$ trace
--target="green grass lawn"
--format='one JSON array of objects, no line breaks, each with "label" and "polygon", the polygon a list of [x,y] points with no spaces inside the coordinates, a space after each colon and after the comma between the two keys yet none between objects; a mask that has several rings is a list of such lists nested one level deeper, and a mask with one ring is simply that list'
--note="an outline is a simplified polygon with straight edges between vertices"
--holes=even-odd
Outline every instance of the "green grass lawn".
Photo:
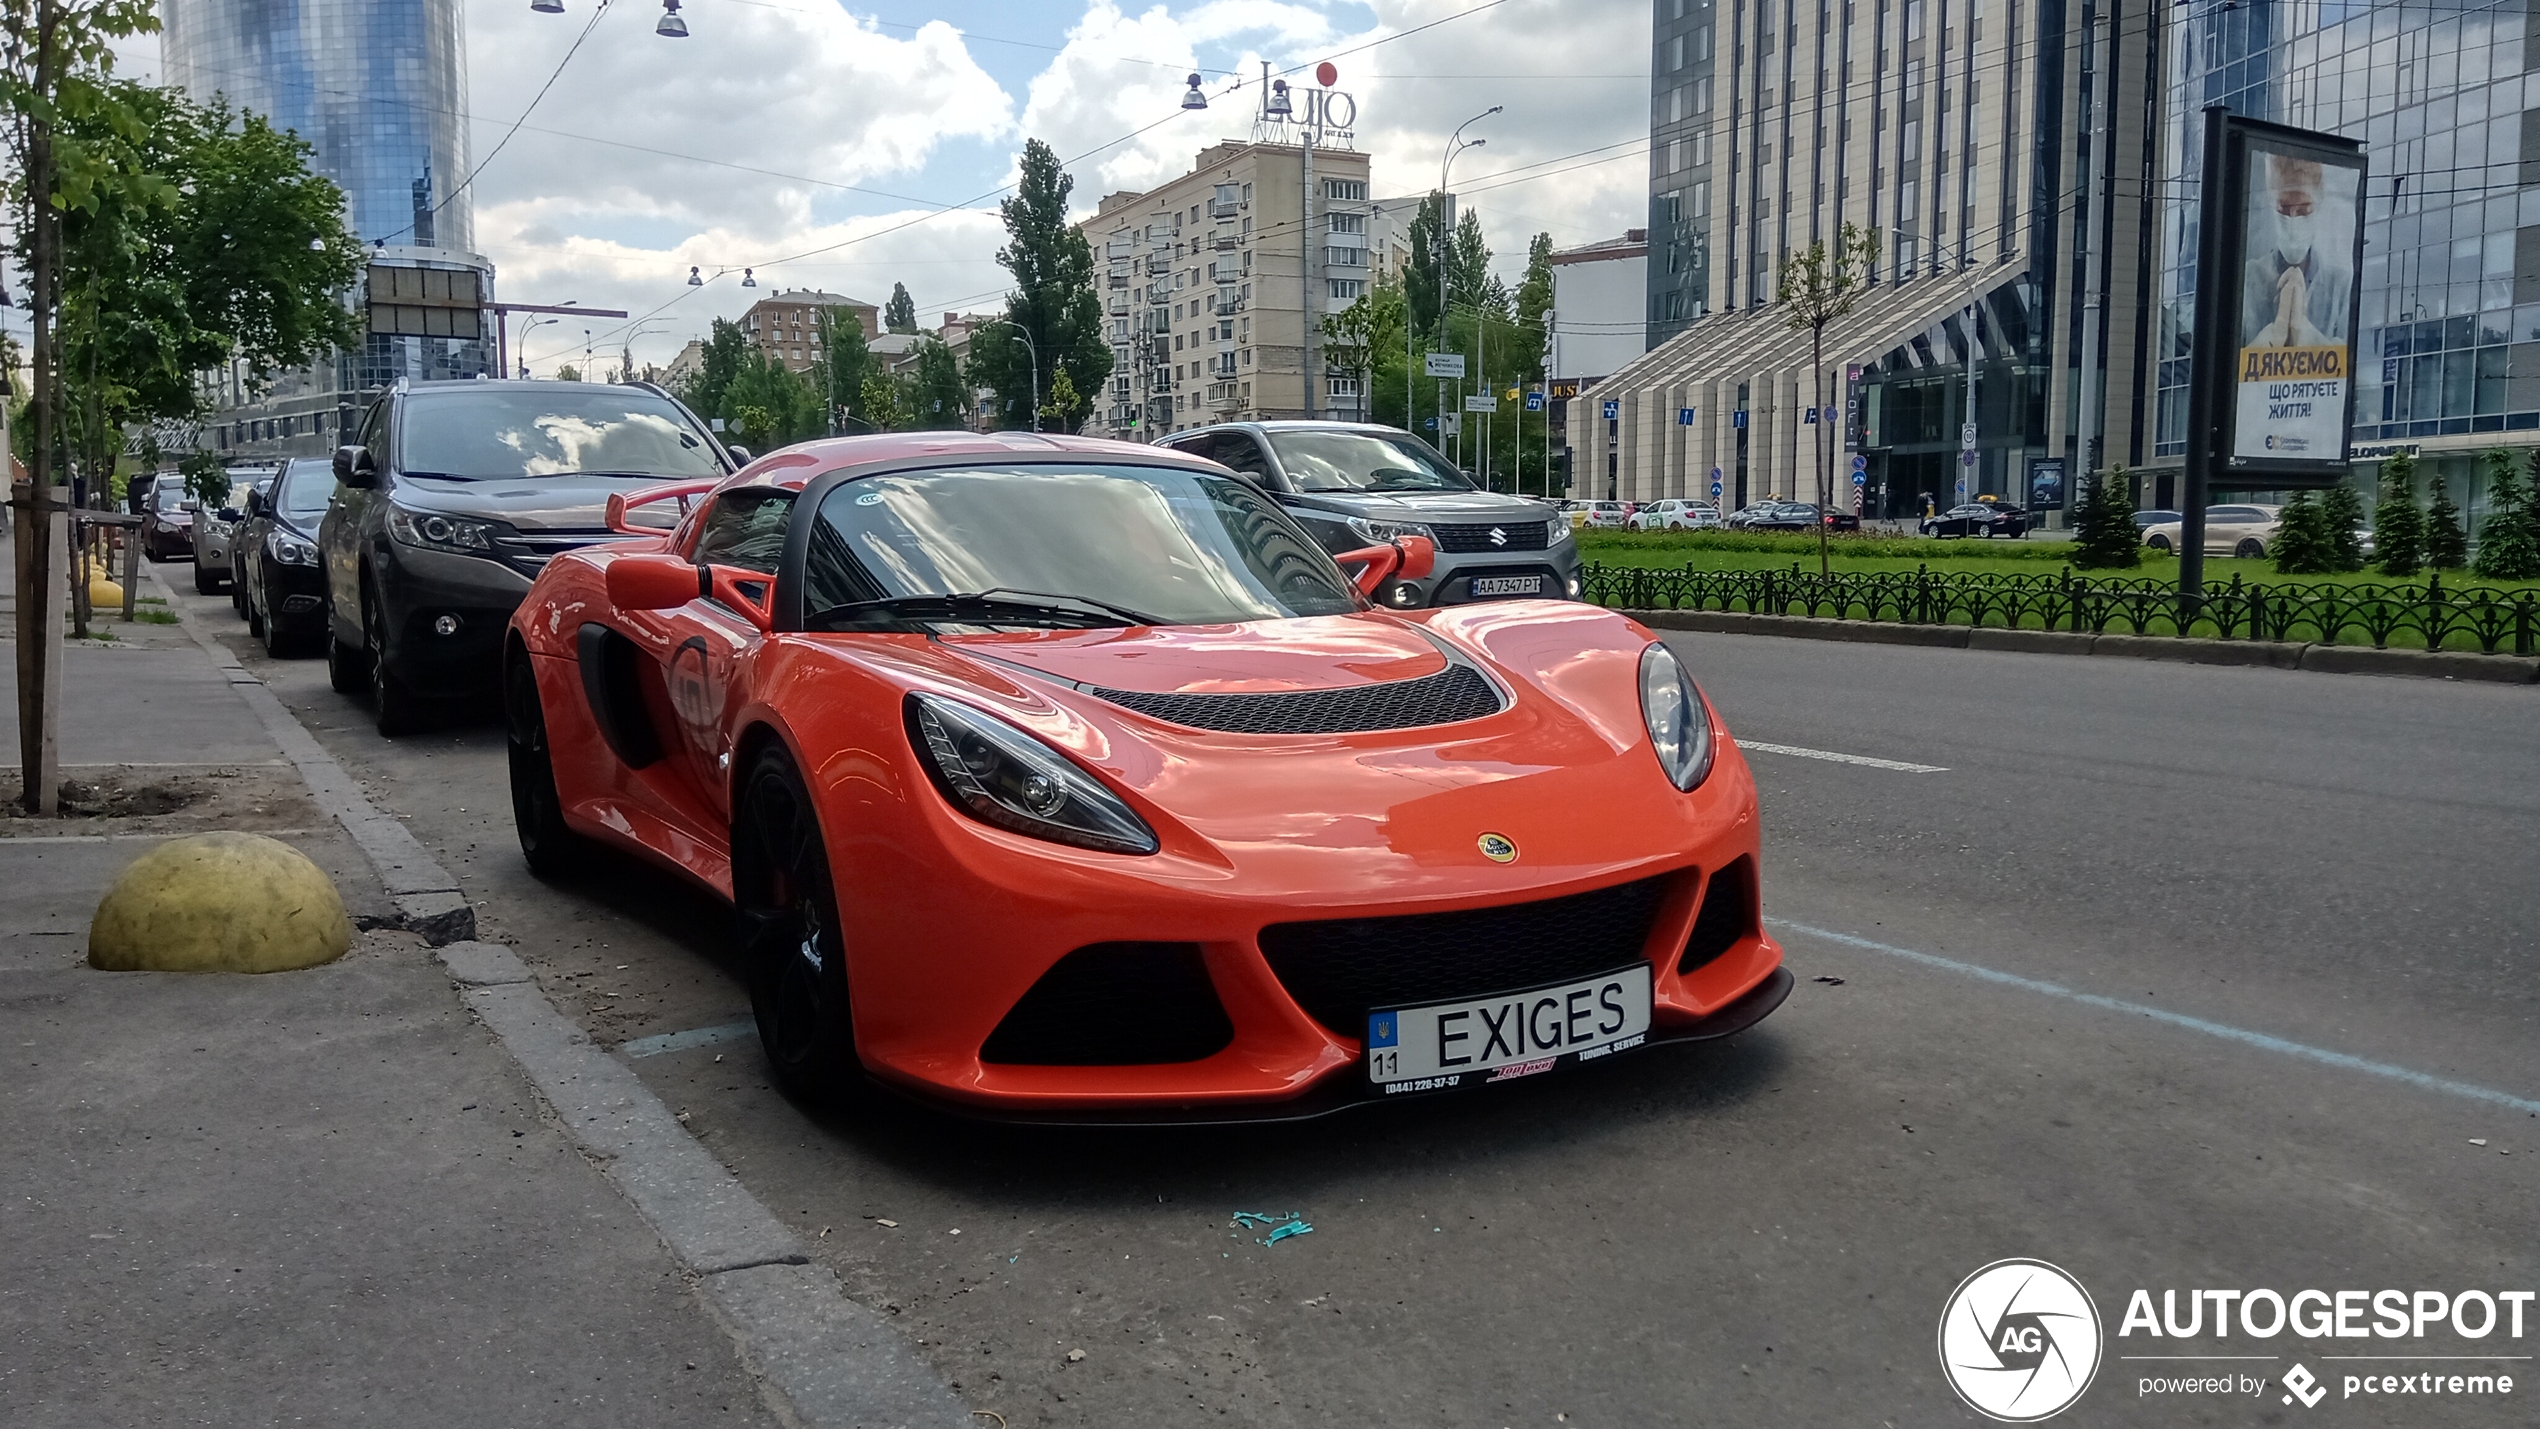
[{"label": "green grass lawn", "polygon": [[[1747,570],[1786,569],[1795,564],[1812,573],[1818,566],[1818,545],[1812,536],[1735,532],[1658,532],[1583,530],[1576,534],[1583,559],[1592,564],[1657,569]],[[1925,566],[1936,573],[2056,575],[2072,560],[2073,543],[2061,540],[1936,539],[1842,535],[1827,541],[1834,571],[1909,572]],[[2208,557],[2204,565],[2208,583],[2227,586],[2236,574],[2244,583],[2322,585],[2422,585],[2428,574],[2389,578],[2376,570],[2322,575],[2279,575],[2271,561]],[[2091,579],[2143,579],[2175,583],[2177,561],[2146,549],[2139,567],[2075,573]],[[2462,570],[2441,572],[2445,588],[2540,589],[2540,581],[2490,582]]]}]

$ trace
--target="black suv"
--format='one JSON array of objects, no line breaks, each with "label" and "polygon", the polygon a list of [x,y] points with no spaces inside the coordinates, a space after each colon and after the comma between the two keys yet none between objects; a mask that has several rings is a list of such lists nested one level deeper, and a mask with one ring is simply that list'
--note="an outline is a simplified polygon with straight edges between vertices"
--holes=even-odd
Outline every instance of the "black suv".
[{"label": "black suv", "polygon": [[405,733],[426,724],[434,701],[475,693],[495,683],[504,627],[544,562],[560,551],[617,538],[605,525],[606,498],[675,480],[721,478],[748,455],[725,447],[692,412],[657,386],[477,380],[396,384],[368,408],[356,442],[334,456],[335,493],[318,531],[318,558],[325,577],[328,668],[337,691],[371,693],[381,734]]}]

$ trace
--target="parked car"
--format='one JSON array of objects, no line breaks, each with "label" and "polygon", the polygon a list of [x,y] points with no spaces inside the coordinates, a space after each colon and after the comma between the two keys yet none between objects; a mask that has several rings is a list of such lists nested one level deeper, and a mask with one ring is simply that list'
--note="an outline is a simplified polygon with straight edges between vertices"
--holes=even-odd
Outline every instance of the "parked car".
[{"label": "parked car", "polygon": [[1716,507],[1704,502],[1675,499],[1666,499],[1644,505],[1633,518],[1633,528],[1645,530],[1693,530],[1720,529],[1723,523]]},{"label": "parked car", "polygon": [[196,503],[185,492],[182,480],[170,472],[155,483],[149,495],[139,532],[144,552],[152,561],[164,563],[192,559],[194,552],[192,531]]},{"label": "parked car", "polygon": [[1503,598],[1576,599],[1583,569],[1568,521],[1536,501],[1478,489],[1428,444],[1409,432],[1379,425],[1324,421],[1277,421],[1220,425],[1174,436],[1162,445],[1221,463],[1252,481],[1332,553],[1361,550],[1407,534],[1428,537],[1438,548],[1431,573],[1393,582],[1383,592],[1386,603],[1404,608]]},{"label": "parked car", "polygon": [[2140,533],[2154,526],[2179,522],[2182,518],[2182,513],[2174,510],[2158,509],[2146,511],[2139,510],[2133,513],[2133,520]]},{"label": "parked car", "polygon": [[1766,497],[1741,509],[1723,523],[1730,529],[1761,531],[1813,532],[1823,525],[1829,525],[1834,529],[1858,529],[1858,517],[1839,511],[1831,523],[1814,504]]},{"label": "parked car", "polygon": [[268,488],[280,468],[272,465],[239,465],[229,469],[230,488],[218,507],[196,511],[191,534],[195,561],[194,584],[198,593],[211,595],[227,585],[233,587],[233,604],[243,616],[243,606],[235,596],[233,538],[237,525],[244,520],[248,494]]},{"label": "parked car", "polygon": [[1588,501],[1579,503],[1579,509],[1573,513],[1573,527],[1592,527],[1602,529],[1623,529],[1629,526],[1636,509],[1632,503],[1617,501]]},{"label": "parked car", "polygon": [[1925,519],[1919,523],[1920,534],[1929,537],[2020,537],[2029,529],[2030,517],[2025,509],[2008,503],[1970,502]]},{"label": "parked car", "polygon": [[317,554],[318,530],[336,486],[330,459],[297,458],[287,462],[270,488],[250,494],[246,518],[240,525],[234,542],[240,567],[233,588],[245,605],[250,631],[277,658],[314,650],[325,633],[325,585]]},{"label": "parked car", "polygon": [[[572,868],[594,843],[634,853],[735,907],[736,960],[773,1078],[789,1095],[856,1106],[869,1080],[989,1117],[1204,1121],[1297,1116],[1561,1071],[1645,1045],[1727,1036],[1771,1013],[1793,982],[1761,913],[1756,791],[1739,750],[1670,647],[1617,611],[1540,601],[1486,603],[1438,621],[1370,603],[1432,559],[1431,542],[1407,535],[1351,579],[1304,526],[1327,507],[1292,504],[1368,454],[1353,443],[1297,442],[1250,482],[1175,449],[1065,436],[924,432],[812,441],[722,484],[673,536],[551,560],[511,619],[503,659],[510,789],[521,850],[534,872]],[[1430,471],[1396,436],[1386,470]],[[1577,1097],[1639,1096],[1633,1085],[1594,1081]],[[1277,443],[1280,423],[1217,431]]]},{"label": "parked car", "polygon": [[[2249,504],[2207,507],[2204,546],[2206,555],[2263,558],[2276,537],[2281,507]],[[2181,543],[2182,522],[2173,521],[2148,528],[2144,533],[2144,544],[2157,551],[2176,551]]]},{"label": "parked car", "polygon": [[328,669],[336,690],[370,693],[380,733],[392,735],[422,727],[438,699],[461,696],[495,681],[504,623],[544,564],[559,552],[621,538],[604,520],[607,498],[679,480],[720,479],[747,455],[726,449],[691,411],[656,386],[477,380],[396,384],[366,411],[356,442],[338,449],[331,468],[338,486],[319,528],[319,557],[326,584]]}]

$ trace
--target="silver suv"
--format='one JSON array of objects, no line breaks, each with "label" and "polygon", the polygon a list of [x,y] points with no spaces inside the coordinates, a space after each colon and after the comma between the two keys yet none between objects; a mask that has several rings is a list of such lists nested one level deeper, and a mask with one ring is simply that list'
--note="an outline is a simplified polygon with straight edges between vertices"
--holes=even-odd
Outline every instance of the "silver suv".
[{"label": "silver suv", "polygon": [[1436,569],[1399,602],[1407,606],[1448,605],[1495,598],[1578,598],[1582,565],[1567,516],[1539,500],[1479,490],[1431,446],[1407,431],[1379,425],[1320,421],[1273,421],[1219,425],[1174,435],[1162,445],[1217,461],[1259,485],[1330,552],[1360,549],[1398,535],[1425,535],[1437,546]]}]

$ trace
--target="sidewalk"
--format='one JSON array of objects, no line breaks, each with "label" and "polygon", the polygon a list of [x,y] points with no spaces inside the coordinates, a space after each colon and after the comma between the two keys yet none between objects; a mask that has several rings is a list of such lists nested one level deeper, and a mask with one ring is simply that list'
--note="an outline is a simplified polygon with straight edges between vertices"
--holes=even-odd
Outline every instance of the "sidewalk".
[{"label": "sidewalk", "polygon": [[[391,929],[398,909],[369,858],[317,800],[218,665],[177,626],[105,622],[118,639],[66,651],[62,764],[93,816],[0,820],[0,1112],[12,1153],[1,1163],[0,1422],[15,1426],[326,1423],[406,1425],[774,1425],[757,1383],[661,1238],[571,1138],[420,937]],[[157,838],[208,828],[252,829],[288,840],[332,874],[364,931],[347,957],[321,969],[256,977],[96,973],[85,966],[87,921],[106,885]],[[0,715],[14,763],[14,696]],[[0,649],[12,618],[0,585]]]}]

